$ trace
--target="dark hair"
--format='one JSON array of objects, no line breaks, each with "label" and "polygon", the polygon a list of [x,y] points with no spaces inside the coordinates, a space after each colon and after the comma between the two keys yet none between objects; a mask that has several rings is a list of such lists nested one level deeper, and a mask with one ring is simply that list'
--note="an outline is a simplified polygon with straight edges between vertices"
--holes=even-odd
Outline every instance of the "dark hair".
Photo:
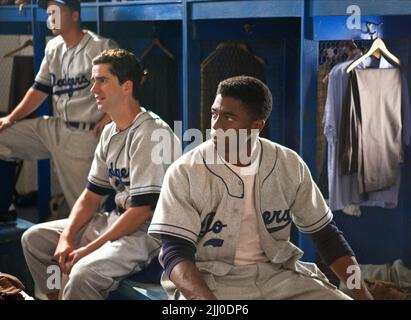
[{"label": "dark hair", "polygon": [[258,119],[267,120],[272,110],[272,96],[268,87],[261,81],[253,77],[247,76],[238,76],[229,78],[219,83],[217,91],[217,95],[220,94],[224,97],[231,97],[240,100],[249,111]]},{"label": "dark hair", "polygon": [[106,64],[110,65],[109,69],[112,74],[116,76],[119,80],[120,84],[122,84],[126,81],[129,80],[133,82],[133,95],[134,99],[138,100],[140,93],[140,85],[143,75],[143,71],[141,67],[139,62],[133,53],[129,52],[126,50],[116,48],[118,49],[112,49],[106,50],[102,52],[92,60],[93,65]]}]

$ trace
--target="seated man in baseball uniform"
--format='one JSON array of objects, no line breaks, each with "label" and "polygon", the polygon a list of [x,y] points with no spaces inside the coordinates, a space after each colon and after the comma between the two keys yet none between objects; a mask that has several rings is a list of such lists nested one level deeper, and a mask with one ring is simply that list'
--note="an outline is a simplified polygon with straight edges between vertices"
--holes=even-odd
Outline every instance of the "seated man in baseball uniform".
[{"label": "seated man in baseball uniform", "polygon": [[[308,167],[294,151],[258,136],[271,112],[272,106],[272,97],[268,87],[259,80],[251,77],[239,76],[220,82],[211,112],[212,138],[184,155],[168,169],[148,234],[162,241],[160,260],[165,269],[162,278],[162,285],[172,299],[349,299],[349,297],[334,287],[314,264],[298,261],[303,252],[289,241],[292,221],[301,232],[311,235],[322,257],[343,282],[347,282],[350,275],[349,266],[359,272],[354,254],[333,221],[333,215],[311,177]],[[373,299],[361,279],[353,287],[352,294],[359,299]]]},{"label": "seated man in baseball uniform", "polygon": [[[143,73],[138,61],[133,54],[121,49],[109,49],[94,58],[91,78],[94,83],[91,88],[99,109],[109,115],[114,121],[104,128],[95,153],[86,188],[76,202],[68,219],[54,221],[34,226],[24,233],[22,239],[23,250],[29,269],[38,288],[50,298],[55,298],[59,292],[50,285],[48,267],[58,265],[63,273],[68,274],[69,278],[62,295],[63,299],[105,299],[110,291],[116,289],[121,279],[144,268],[157,255],[160,248],[159,242],[147,236],[148,225],[157,202],[165,172],[175,154],[153,157],[153,149],[158,143],[151,136],[159,131],[167,132],[171,138],[170,145],[178,147],[179,141],[166,123],[153,113],[147,111],[139,105],[140,85]],[[114,189],[116,193],[115,197],[116,209],[111,212],[97,212],[102,197],[110,193]]]},{"label": "seated man in baseball uniform", "polygon": [[[112,40],[98,36],[90,31],[82,29],[80,23],[81,6],[78,0],[38,0],[39,8],[48,9],[49,21],[48,25],[55,37],[47,43],[43,59],[33,85],[27,92],[22,100],[9,115],[0,118],[0,194],[0,222],[7,222],[16,220],[16,213],[11,204],[15,182],[15,159],[30,160],[51,159],[53,163],[60,186],[69,207],[72,207],[84,188],[100,133],[106,124],[111,121],[109,117],[98,109],[93,96],[90,91],[91,83],[90,78],[93,58],[104,50],[117,47],[116,43]],[[38,117],[33,119],[23,119],[37,109],[50,95],[52,103],[53,116]]]}]

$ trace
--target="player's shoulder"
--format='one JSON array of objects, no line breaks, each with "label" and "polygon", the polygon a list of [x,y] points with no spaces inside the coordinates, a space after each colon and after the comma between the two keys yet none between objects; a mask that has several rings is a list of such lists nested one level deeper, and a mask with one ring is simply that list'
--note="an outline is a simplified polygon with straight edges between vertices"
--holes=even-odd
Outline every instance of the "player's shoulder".
[{"label": "player's shoulder", "polygon": [[134,134],[147,134],[147,132],[151,132],[157,130],[163,130],[158,133],[165,132],[173,133],[169,125],[155,113],[148,110],[142,108],[142,113],[132,126],[130,131]]},{"label": "player's shoulder", "polygon": [[270,157],[277,159],[277,163],[282,163],[290,165],[298,165],[304,162],[303,161],[299,154],[295,151],[289,148],[278,143],[276,143],[264,138],[259,138],[260,143],[261,142],[264,154],[270,154]]},{"label": "player's shoulder", "polygon": [[89,30],[84,30],[85,34],[89,36],[87,37],[91,37],[90,38],[91,43],[95,43],[98,44],[111,42],[115,43],[115,41],[109,38],[108,38],[98,35],[95,33]]},{"label": "player's shoulder", "polygon": [[86,52],[92,55],[92,59],[96,55],[97,55],[102,51],[113,48],[118,48],[118,44],[113,40],[112,39],[100,36],[89,30],[84,30],[86,38],[85,45]]},{"label": "player's shoulder", "polygon": [[215,150],[214,144],[211,139],[209,139],[197,146],[186,152],[181,156],[170,166],[169,171],[174,171],[178,172],[185,171],[188,175],[192,174],[201,175],[203,170],[208,171],[206,167],[207,158],[207,154],[214,156],[215,154]]},{"label": "player's shoulder", "polygon": [[113,122],[115,121],[112,121],[106,125],[103,129],[100,136],[100,140],[103,142],[105,141],[109,141],[112,135],[114,135],[116,132],[116,124]]},{"label": "player's shoulder", "polygon": [[45,49],[46,54],[50,54],[52,52],[56,52],[57,50],[58,49],[63,47],[65,43],[64,40],[61,35],[54,37],[47,42]]}]

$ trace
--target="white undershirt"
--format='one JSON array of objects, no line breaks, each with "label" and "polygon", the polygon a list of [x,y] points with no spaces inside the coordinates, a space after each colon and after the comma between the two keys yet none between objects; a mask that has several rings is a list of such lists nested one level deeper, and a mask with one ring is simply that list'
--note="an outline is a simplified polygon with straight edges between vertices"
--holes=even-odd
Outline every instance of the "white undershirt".
[{"label": "white undershirt", "polygon": [[260,154],[260,147],[259,144],[256,151],[257,153],[251,165],[247,167],[241,167],[233,165],[223,160],[232,170],[240,176],[244,183],[244,195],[242,208],[244,209],[238,214],[241,219],[240,231],[238,237],[234,263],[236,265],[247,265],[254,264],[257,262],[267,262],[268,260],[261,246],[258,227],[257,215],[257,211],[255,207],[255,194],[254,189],[255,179],[258,169]]}]

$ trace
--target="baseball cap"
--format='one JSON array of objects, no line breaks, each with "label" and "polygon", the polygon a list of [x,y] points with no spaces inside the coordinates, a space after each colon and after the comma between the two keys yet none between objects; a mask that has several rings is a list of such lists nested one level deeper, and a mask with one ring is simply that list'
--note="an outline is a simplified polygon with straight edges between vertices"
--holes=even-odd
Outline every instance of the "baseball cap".
[{"label": "baseball cap", "polygon": [[47,6],[48,2],[53,1],[60,4],[64,5],[73,9],[80,12],[80,1],[76,0],[38,0],[38,5],[40,8],[47,9]]}]

